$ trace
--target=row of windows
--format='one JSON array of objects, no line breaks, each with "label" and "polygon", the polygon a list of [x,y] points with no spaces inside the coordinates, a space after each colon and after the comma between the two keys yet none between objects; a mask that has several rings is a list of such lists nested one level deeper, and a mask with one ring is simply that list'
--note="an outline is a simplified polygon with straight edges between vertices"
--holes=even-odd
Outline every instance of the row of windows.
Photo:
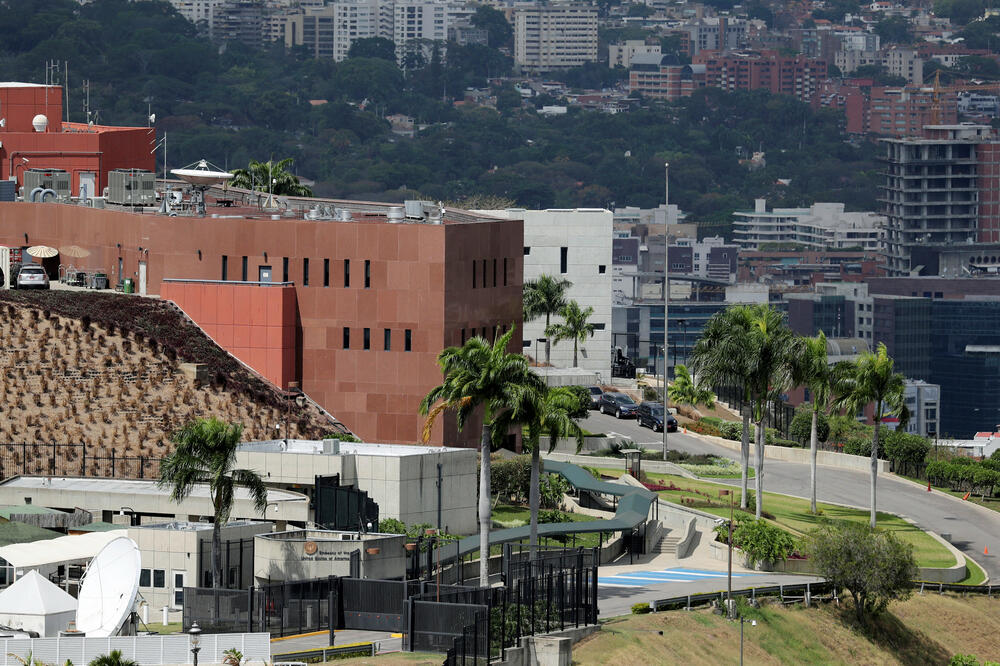
[{"label": "row of windows", "polygon": [[461,345],[465,344],[467,340],[478,335],[484,339],[492,343],[500,336],[506,333],[508,329],[507,325],[495,326],[489,327],[482,327],[478,329],[474,327],[468,329],[464,328],[461,329]]},{"label": "row of windows", "polygon": [[[392,330],[387,328],[383,330],[383,351],[391,351],[392,347]],[[362,350],[371,350],[371,328],[363,328],[362,341]],[[403,350],[407,352],[412,351],[412,329],[404,329],[404,335]],[[351,349],[351,331],[350,327],[343,327],[343,349],[347,350]]]},{"label": "row of windows", "polygon": [[[257,282],[269,282],[273,281],[272,269],[271,265],[259,265],[258,270]],[[331,259],[323,258],[323,286],[328,288],[331,284]],[[310,286],[310,258],[302,258],[302,286]],[[343,259],[343,275],[342,286],[346,288],[350,287],[351,269],[349,259]],[[371,288],[371,260],[364,260],[363,280],[365,289]],[[241,281],[249,281],[249,267],[248,256],[241,256]],[[229,280],[228,272],[229,257],[222,254],[221,271],[221,281]],[[289,282],[289,257],[282,257],[282,282]]]},{"label": "row of windows", "polygon": [[[492,285],[488,285],[488,259],[479,260],[472,260],[472,288],[474,289],[478,287],[485,288],[489,286],[498,287],[498,260],[494,258],[492,261]],[[502,264],[502,280],[503,286],[508,286],[508,270],[509,260],[505,257]],[[480,278],[479,267],[481,264],[481,280]]]}]

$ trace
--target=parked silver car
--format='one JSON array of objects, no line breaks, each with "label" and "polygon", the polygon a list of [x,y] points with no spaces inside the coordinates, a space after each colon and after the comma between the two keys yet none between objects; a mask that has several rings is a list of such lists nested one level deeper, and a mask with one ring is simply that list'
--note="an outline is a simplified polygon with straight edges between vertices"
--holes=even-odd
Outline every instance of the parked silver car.
[{"label": "parked silver car", "polygon": [[35,264],[28,264],[21,267],[17,277],[16,286],[19,289],[27,289],[31,288],[44,289],[49,289],[50,285],[48,276],[42,266]]}]

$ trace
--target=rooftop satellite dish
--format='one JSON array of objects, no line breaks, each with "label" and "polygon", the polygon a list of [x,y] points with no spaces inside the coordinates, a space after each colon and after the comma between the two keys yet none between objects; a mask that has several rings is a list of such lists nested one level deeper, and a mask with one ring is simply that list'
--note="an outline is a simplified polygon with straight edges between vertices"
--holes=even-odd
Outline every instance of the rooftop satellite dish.
[{"label": "rooftop satellite dish", "polygon": [[184,168],[170,170],[173,174],[189,184],[196,194],[195,199],[199,215],[205,215],[206,211],[204,199],[204,194],[211,186],[223,183],[233,178],[234,174],[219,169],[205,160],[201,160]]},{"label": "rooftop satellite dish", "polygon": [[132,612],[138,592],[141,563],[138,545],[128,537],[119,537],[109,542],[90,562],[81,580],[75,626],[88,637],[110,637],[118,634],[126,620]]}]

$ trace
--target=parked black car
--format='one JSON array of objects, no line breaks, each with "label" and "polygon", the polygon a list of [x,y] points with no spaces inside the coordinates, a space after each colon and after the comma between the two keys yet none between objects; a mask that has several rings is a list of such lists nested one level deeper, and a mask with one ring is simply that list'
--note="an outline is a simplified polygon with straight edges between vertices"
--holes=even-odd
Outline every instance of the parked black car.
[{"label": "parked black car", "polygon": [[[649,427],[655,431],[662,431],[663,425],[663,405],[656,402],[643,402],[638,407],[636,414],[638,425],[645,427]],[[678,427],[678,422],[673,415],[668,415],[667,424],[668,432],[676,432]]]},{"label": "parked black car", "polygon": [[591,409],[598,409],[601,398],[604,394],[600,387],[592,386],[588,388],[591,399]]},{"label": "parked black car", "polygon": [[603,394],[600,399],[598,407],[603,414],[612,414],[619,418],[634,418],[638,407],[634,401],[626,394],[615,392],[608,392]]}]

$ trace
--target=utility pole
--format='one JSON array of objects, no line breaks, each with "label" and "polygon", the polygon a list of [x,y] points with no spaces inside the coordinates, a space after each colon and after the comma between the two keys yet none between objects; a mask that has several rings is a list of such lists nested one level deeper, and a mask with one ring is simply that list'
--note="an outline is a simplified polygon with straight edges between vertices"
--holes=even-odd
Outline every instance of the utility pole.
[{"label": "utility pole", "polygon": [[668,334],[669,283],[669,163],[665,163],[665,230],[664,287],[663,291],[664,311],[664,337],[663,348],[664,352],[663,393],[663,426],[662,430],[663,440],[663,460],[667,460],[668,442],[668,429],[667,425],[669,418],[667,381],[666,353]]}]

